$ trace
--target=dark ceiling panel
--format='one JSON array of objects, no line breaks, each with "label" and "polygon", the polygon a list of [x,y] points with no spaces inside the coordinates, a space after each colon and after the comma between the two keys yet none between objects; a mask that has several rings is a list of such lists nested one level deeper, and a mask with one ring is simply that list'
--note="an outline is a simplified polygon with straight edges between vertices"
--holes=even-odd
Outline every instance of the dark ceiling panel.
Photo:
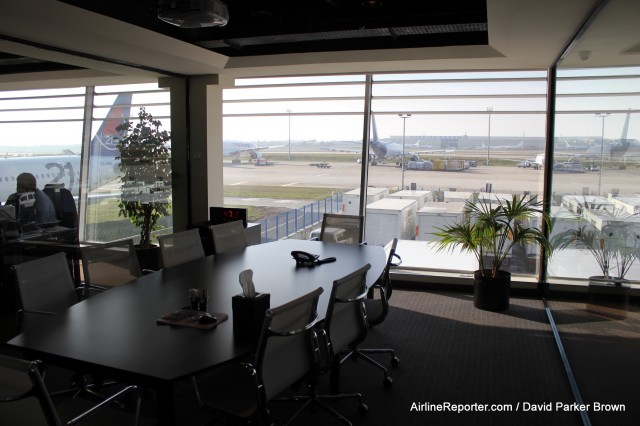
[{"label": "dark ceiling panel", "polygon": [[113,0],[102,2],[91,0],[64,0],[64,2],[79,7],[203,47],[227,56],[241,56],[309,52],[427,47],[458,45],[487,45],[488,39],[486,0],[383,0],[380,7],[364,7],[361,0],[226,0],[230,21],[223,27],[213,27],[184,29],[169,24],[157,19],[158,0]]}]

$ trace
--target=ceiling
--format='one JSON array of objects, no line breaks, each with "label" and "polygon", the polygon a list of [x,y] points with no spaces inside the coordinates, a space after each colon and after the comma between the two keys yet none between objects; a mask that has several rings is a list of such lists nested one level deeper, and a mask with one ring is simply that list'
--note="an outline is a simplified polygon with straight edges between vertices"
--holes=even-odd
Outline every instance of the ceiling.
[{"label": "ceiling", "polygon": [[[440,70],[543,69],[552,65],[598,1],[516,0],[383,0],[381,8],[363,8],[361,0],[227,0],[230,21],[225,27],[188,29],[179,28],[156,19],[156,0],[113,0],[102,2],[87,0],[22,0],[4,3],[0,21],[0,90],[56,86],[129,83],[153,80],[159,76],[210,75],[233,78],[247,76]],[[640,8],[638,0],[609,0],[599,15],[563,62],[566,66],[640,65],[640,28],[637,24]],[[585,61],[584,50],[590,53]]]},{"label": "ceiling", "polygon": [[[486,0],[453,0],[441,1],[407,0],[366,1],[358,0],[224,0],[230,17],[226,26],[199,28],[180,28],[158,19],[158,8],[169,8],[170,0],[111,0],[107,2],[97,2],[93,0],[62,0],[67,3],[184,41],[230,57],[332,51],[409,48],[460,45],[486,45],[488,41]],[[188,4],[191,0],[179,0]]]}]

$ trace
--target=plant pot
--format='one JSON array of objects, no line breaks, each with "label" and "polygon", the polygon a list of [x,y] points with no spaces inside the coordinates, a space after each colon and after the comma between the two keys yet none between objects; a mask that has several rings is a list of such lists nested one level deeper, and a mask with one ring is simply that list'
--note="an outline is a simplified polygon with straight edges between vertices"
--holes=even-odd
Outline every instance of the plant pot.
[{"label": "plant pot", "polygon": [[160,262],[160,249],[158,246],[154,245],[148,248],[142,248],[136,244],[135,249],[138,260],[139,265],[141,270],[152,270],[156,271],[161,269]]},{"label": "plant pot", "polygon": [[623,280],[612,278],[607,279],[602,276],[594,276],[589,278],[588,291],[589,300],[586,306],[587,311],[601,315],[618,319],[622,319],[627,317],[630,287],[627,285],[622,285]]},{"label": "plant pot", "polygon": [[506,271],[498,271],[498,275],[495,277],[482,276],[480,271],[474,271],[474,306],[479,309],[491,311],[502,311],[508,309],[509,305],[509,294],[511,277],[511,273]]}]

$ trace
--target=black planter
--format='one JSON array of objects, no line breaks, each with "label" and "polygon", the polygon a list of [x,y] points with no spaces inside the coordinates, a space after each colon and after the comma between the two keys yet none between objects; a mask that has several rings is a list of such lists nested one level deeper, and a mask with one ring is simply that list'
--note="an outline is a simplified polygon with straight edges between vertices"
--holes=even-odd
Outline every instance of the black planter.
[{"label": "black planter", "polygon": [[613,278],[607,279],[602,276],[595,276],[590,278],[588,289],[589,300],[586,306],[587,311],[598,314],[617,319],[623,319],[627,317],[630,286],[621,284],[627,280]]},{"label": "black planter", "polygon": [[156,271],[161,269],[160,262],[160,248],[154,245],[148,248],[142,248],[137,245],[136,244],[135,249],[138,260],[139,265],[141,270],[152,270]]},{"label": "black planter", "polygon": [[499,271],[497,277],[483,277],[479,271],[474,271],[474,306],[479,309],[491,311],[502,311],[509,308],[509,295],[511,276],[511,272]]}]

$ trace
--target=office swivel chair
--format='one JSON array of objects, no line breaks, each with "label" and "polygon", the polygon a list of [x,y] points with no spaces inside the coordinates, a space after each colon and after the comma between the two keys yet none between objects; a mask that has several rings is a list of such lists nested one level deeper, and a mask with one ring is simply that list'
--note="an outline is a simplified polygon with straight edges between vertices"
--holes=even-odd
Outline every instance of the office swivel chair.
[{"label": "office swivel chair", "polygon": [[24,330],[51,316],[62,312],[80,300],[80,289],[76,289],[69,268],[65,254],[61,252],[56,254],[22,263],[13,266],[13,271],[16,281],[22,308],[18,313],[19,330]]},{"label": "office swivel chair", "polygon": [[[368,407],[364,402],[362,395],[358,393],[341,394],[337,392],[337,382],[339,378],[340,361],[339,353],[355,341],[363,340],[367,330],[364,308],[362,301],[366,295],[366,272],[372,267],[368,264],[344,277],[334,281],[324,322],[321,328],[316,329],[317,337],[314,341],[316,358],[315,363],[315,371],[308,381],[309,390],[306,395],[289,397],[283,400],[305,401],[303,408],[308,406],[319,407],[346,424],[351,425],[350,421],[324,402],[348,399],[356,399],[358,403],[358,410],[360,414],[368,413]],[[318,377],[331,371],[332,395],[319,395],[317,389]],[[301,408],[294,417],[300,414]]]},{"label": "office swivel chair", "polygon": [[[137,426],[140,410],[140,397],[136,386],[128,386],[97,404],[80,399],[68,399],[56,407],[47,391],[41,372],[42,364],[38,361],[29,361],[0,355],[0,416],[3,426],[18,426],[27,425],[32,426],[45,425],[58,426],[62,424],[73,425],[83,423],[91,416],[90,420],[102,419],[102,424],[127,424],[132,423]],[[123,411],[111,409],[110,405],[117,402],[122,397],[132,393],[136,396],[136,405],[133,416],[133,421],[131,414]]]},{"label": "office swivel chair", "polygon": [[205,256],[198,228],[188,230],[158,237],[163,267],[166,268],[182,264],[191,261],[204,258]]},{"label": "office swivel chair", "polygon": [[62,184],[50,184],[45,185],[43,192],[52,200],[56,213],[56,217],[59,222],[59,225],[73,230],[73,240],[78,241],[78,213],[75,201],[71,192]]},{"label": "office swivel chair", "polygon": [[362,231],[364,218],[360,216],[324,213],[319,241],[358,245],[363,243]]},{"label": "office swivel chair", "polygon": [[132,238],[124,240],[101,244],[93,245],[81,248],[81,254],[84,282],[85,297],[92,290],[104,290],[130,282],[142,275],[138,262]]},{"label": "office swivel chair", "polygon": [[313,328],[317,321],[317,302],[323,290],[320,286],[315,290],[286,304],[267,310],[253,364],[242,363],[230,364],[216,369],[207,375],[206,381],[212,386],[200,386],[201,390],[200,397],[206,409],[244,423],[262,419],[267,424],[271,424],[266,403],[298,381],[306,377],[314,368],[313,354],[311,346],[311,341],[315,335]]},{"label": "office swivel chair", "polygon": [[[379,280],[369,289],[367,297],[363,300],[365,308],[367,322],[370,328],[381,323],[387,318],[389,310],[389,301],[392,291],[392,285],[389,273],[391,267],[397,266],[401,263],[401,259],[396,250],[398,239],[394,238],[392,241],[390,250],[386,265],[383,273]],[[383,353],[390,354],[392,367],[398,366],[400,362],[393,349],[367,349],[359,348],[357,344],[353,344],[343,357],[342,362],[351,357],[357,357],[362,359],[383,371],[384,377],[383,383],[385,387],[389,387],[394,383],[386,367],[368,356],[368,354],[378,354]]]},{"label": "office swivel chair", "polygon": [[247,247],[248,245],[244,226],[242,221],[240,220],[210,226],[210,228],[212,235],[214,249],[214,253],[218,254],[233,250],[239,250]]},{"label": "office swivel chair", "polygon": [[[66,257],[64,253],[56,253],[56,254],[15,265],[13,271],[17,284],[18,292],[22,306],[17,316],[18,320],[18,332],[23,331],[34,326],[50,317],[62,313],[80,300],[81,288],[76,288],[72,279]],[[84,392],[101,399],[105,397],[92,389],[93,385],[89,383],[87,376],[80,372],[76,372],[72,379],[74,386],[69,389],[56,393],[71,393],[78,394]],[[101,379],[100,381],[101,386],[105,384]]]}]

